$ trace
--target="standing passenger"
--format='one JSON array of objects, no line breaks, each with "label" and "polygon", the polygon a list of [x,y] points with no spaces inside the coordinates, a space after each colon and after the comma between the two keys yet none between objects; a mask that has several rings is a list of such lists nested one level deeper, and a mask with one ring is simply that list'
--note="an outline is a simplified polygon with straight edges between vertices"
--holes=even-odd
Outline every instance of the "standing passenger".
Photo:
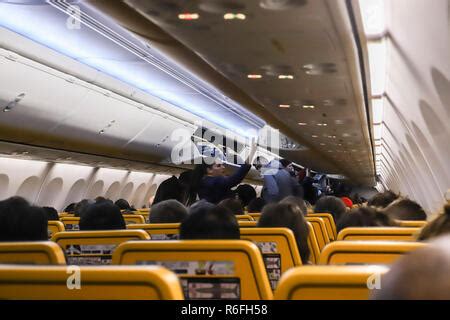
[{"label": "standing passenger", "polygon": [[257,145],[253,143],[248,157],[245,163],[241,165],[239,169],[232,176],[225,176],[225,166],[221,160],[217,158],[210,165],[204,162],[201,164],[196,166],[192,174],[192,181],[188,193],[188,206],[197,200],[197,196],[201,200],[205,200],[211,203],[217,204],[221,201],[228,198],[233,197],[233,193],[230,189],[241,183],[251,168],[251,163],[256,151]]}]

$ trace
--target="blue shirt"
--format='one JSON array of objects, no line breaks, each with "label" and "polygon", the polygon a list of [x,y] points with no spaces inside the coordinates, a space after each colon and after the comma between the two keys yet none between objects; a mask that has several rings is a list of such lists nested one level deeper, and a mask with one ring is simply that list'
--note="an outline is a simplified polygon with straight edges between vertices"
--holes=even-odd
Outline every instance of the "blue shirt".
[{"label": "blue shirt", "polygon": [[241,183],[252,166],[248,164],[243,164],[233,175],[229,176],[216,176],[218,177],[205,176],[202,180],[198,193],[200,199],[203,199],[209,202],[216,204],[225,199],[232,197],[233,195],[231,188]]}]

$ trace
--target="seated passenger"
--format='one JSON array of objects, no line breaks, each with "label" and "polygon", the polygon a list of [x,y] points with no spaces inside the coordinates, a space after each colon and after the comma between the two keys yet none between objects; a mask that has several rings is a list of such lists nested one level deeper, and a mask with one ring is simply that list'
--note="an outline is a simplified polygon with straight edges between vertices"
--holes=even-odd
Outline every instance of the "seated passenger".
[{"label": "seated passenger", "polygon": [[432,221],[427,224],[422,230],[418,238],[419,241],[426,240],[443,235],[450,233],[450,203],[444,207],[444,212]]},{"label": "seated passenger", "polygon": [[347,208],[352,209],[353,205],[353,201],[348,197],[346,196],[340,198],[346,207]]},{"label": "seated passenger", "polygon": [[271,227],[287,228],[293,231],[303,264],[309,263],[310,252],[308,242],[309,230],[302,211],[296,204],[288,203],[282,203],[278,204],[270,204],[264,207],[262,214],[258,222],[257,226],[262,228]]},{"label": "seated passenger", "polygon": [[63,212],[71,214],[75,213],[74,212],[74,210],[76,203],[72,203],[70,204],[65,208]]},{"label": "seated passenger", "polygon": [[227,199],[223,200],[217,205],[219,206],[227,209],[232,213],[236,215],[243,215],[245,214],[243,206],[240,200],[232,198]]},{"label": "seated passenger", "polygon": [[13,197],[0,202],[0,242],[33,241],[48,241],[47,224],[48,222],[46,212],[41,208],[31,206],[25,199],[18,197]]},{"label": "seated passenger", "polygon": [[427,216],[423,208],[417,203],[409,199],[397,199],[388,206],[386,207],[384,211],[390,218],[398,220],[426,220]]},{"label": "seated passenger", "polygon": [[58,213],[56,209],[52,207],[42,207],[42,209],[46,212],[48,220],[49,221],[59,221],[59,217]]},{"label": "seated passenger", "polygon": [[241,202],[243,207],[247,207],[251,201],[257,197],[257,195],[255,189],[251,185],[247,184],[240,184],[236,189],[236,193],[238,197]]},{"label": "seated passenger", "polygon": [[132,213],[136,210],[131,206],[127,200],[123,199],[118,199],[114,204],[119,207],[120,210],[124,210],[124,213]]},{"label": "seated passenger", "polygon": [[380,289],[374,290],[372,298],[379,300],[450,300],[450,278],[447,273],[450,269],[450,236],[444,236],[436,239],[427,246],[423,248],[416,250],[398,259],[391,267],[388,273],[381,277]]},{"label": "seated passenger", "polygon": [[190,208],[188,217],[181,223],[180,230],[180,239],[185,240],[218,239],[240,239],[240,232],[238,223],[235,215],[230,212],[226,209],[202,200],[194,204]]},{"label": "seated passenger", "polygon": [[391,191],[385,191],[385,192],[374,195],[368,202],[368,206],[370,206],[384,208],[386,207],[394,201],[399,198],[399,196]]},{"label": "seated passenger", "polygon": [[279,203],[285,203],[297,205],[301,210],[303,215],[306,216],[307,214],[307,207],[305,202],[302,198],[294,196],[289,196],[285,198]]},{"label": "seated passenger", "polygon": [[346,206],[343,201],[339,198],[332,196],[324,196],[319,199],[316,203],[314,210],[315,213],[330,213],[333,217],[336,225],[337,224],[341,218],[346,212],[347,211]]},{"label": "seated passenger", "polygon": [[248,214],[249,213],[261,213],[266,203],[263,198],[258,197],[250,201],[250,202],[247,207]]},{"label": "seated passenger", "polygon": [[123,217],[121,213],[119,208],[115,205],[108,202],[99,202],[101,203],[96,203],[89,206],[87,208],[80,218],[79,227],[81,231],[108,230],[115,230],[126,229],[126,225]]},{"label": "seated passenger", "polygon": [[96,201],[85,199],[84,199],[74,205],[74,210],[73,212],[75,217],[81,217],[90,205],[94,204],[95,202]]},{"label": "seated passenger", "polygon": [[342,216],[337,225],[337,231],[338,233],[343,229],[350,227],[370,227],[397,226],[397,223],[384,213],[376,208],[370,207],[361,207],[363,208],[354,209],[347,213]]},{"label": "seated passenger", "polygon": [[151,206],[151,213],[149,216],[149,223],[180,223],[187,217],[188,213],[186,207],[177,200],[166,200]]}]

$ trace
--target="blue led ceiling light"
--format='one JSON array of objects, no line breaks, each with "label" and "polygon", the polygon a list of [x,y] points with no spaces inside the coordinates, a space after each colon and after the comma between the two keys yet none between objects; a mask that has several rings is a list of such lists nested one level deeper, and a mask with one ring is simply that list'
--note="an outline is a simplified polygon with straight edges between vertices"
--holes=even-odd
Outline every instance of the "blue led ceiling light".
[{"label": "blue led ceiling light", "polygon": [[[88,7],[83,2],[58,0],[38,1],[0,0],[0,25],[82,63],[98,70],[137,88],[230,130],[240,134],[258,130],[266,123],[235,102],[225,96],[207,83],[177,65],[176,62],[167,60],[164,56],[99,12]],[[71,4],[75,4],[80,7],[79,17],[70,17],[80,21],[82,25],[81,29],[73,29],[67,28],[68,15],[75,13]]]}]

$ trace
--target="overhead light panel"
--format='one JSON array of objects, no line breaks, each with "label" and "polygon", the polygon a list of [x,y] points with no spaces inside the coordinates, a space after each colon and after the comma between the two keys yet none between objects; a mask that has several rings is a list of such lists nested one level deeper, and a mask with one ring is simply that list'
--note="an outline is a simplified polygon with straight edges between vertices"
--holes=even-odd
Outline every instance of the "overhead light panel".
[{"label": "overhead light panel", "polygon": [[261,79],[262,77],[262,75],[258,74],[251,74],[247,75],[247,78],[252,79]]},{"label": "overhead light panel", "polygon": [[286,79],[290,80],[294,79],[294,76],[292,75],[280,75],[279,74],[278,79],[284,80]]},{"label": "overhead light panel", "polygon": [[303,105],[303,107],[302,105],[303,109],[313,109],[316,107],[313,105]]},{"label": "overhead light panel", "polygon": [[181,20],[196,20],[200,18],[199,14],[197,13],[182,13],[178,15],[178,18]]},{"label": "overhead light panel", "polygon": [[289,108],[292,107],[288,104],[280,104],[279,107],[282,108]]},{"label": "overhead light panel", "polygon": [[224,19],[227,20],[244,20],[246,19],[246,15],[242,13],[236,13],[238,14],[232,13],[227,13],[225,14],[224,15]]}]

